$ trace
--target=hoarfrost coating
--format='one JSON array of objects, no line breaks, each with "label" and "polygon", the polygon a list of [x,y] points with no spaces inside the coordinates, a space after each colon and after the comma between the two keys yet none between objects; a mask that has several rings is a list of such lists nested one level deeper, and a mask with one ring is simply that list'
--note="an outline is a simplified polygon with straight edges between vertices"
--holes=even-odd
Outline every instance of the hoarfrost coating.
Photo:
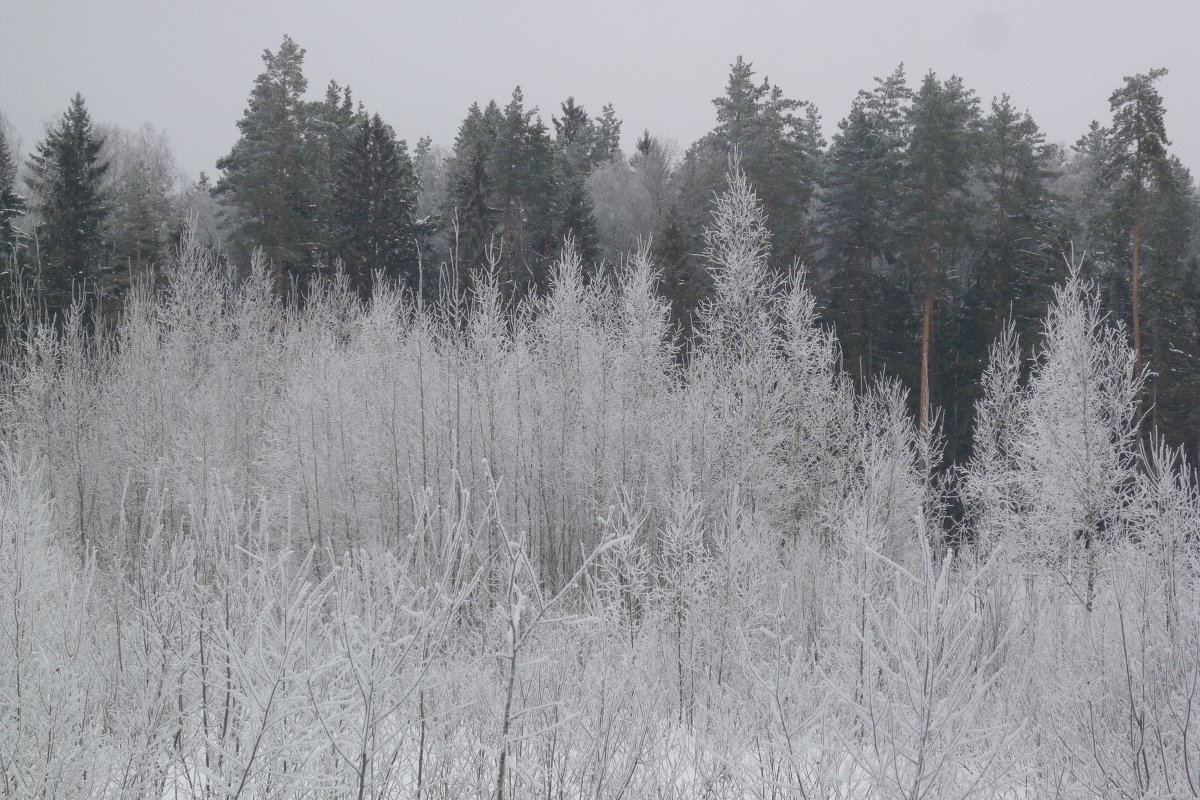
[{"label": "hoarfrost coating", "polygon": [[336,281],[279,310],[263,263],[243,282],[193,238],[185,239],[163,292],[136,291],[115,329],[92,328],[78,309],[61,327],[30,325],[4,363],[0,500],[0,793],[10,797],[519,797],[566,794],[600,797],[1188,797],[1200,792],[1195,705],[1200,678],[1200,502],[1191,468],[1163,446],[1134,446],[1139,374],[1123,332],[1099,317],[1093,290],[1074,270],[1057,295],[1027,377],[1012,333],[997,342],[976,414],[977,455],[957,473],[941,473],[936,425],[920,431],[897,384],[883,381],[856,392],[798,274],[770,286],[762,215],[750,185],[734,171],[708,237],[718,286],[690,359],[681,361],[646,247],[609,278],[592,273],[568,243],[547,299],[509,308],[492,274],[477,274],[473,296],[433,305],[381,284],[368,305]]}]

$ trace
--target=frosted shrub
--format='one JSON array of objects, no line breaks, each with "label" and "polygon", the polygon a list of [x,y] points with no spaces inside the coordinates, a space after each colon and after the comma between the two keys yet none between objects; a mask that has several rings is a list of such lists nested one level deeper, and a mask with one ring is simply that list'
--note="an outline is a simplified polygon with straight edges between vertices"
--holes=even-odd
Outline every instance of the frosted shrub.
[{"label": "frosted shrub", "polygon": [[[612,274],[593,270],[567,242],[546,297],[509,304],[493,263],[472,274],[469,291],[432,304],[382,280],[364,302],[337,277],[278,310],[261,262],[243,278],[187,236],[160,292],[138,289],[113,329],[95,328],[81,309],[58,327],[33,325],[5,360],[0,408],[0,797],[357,798],[774,798],[1195,796],[1200,786],[1194,711],[1198,671],[1200,501],[1190,468],[1160,446],[1135,446],[1137,377],[1120,329],[1100,319],[1090,291],[1074,275],[1060,292],[1027,382],[1011,334],[997,343],[979,411],[975,453],[956,484],[941,474],[936,425],[919,431],[899,387],[886,381],[855,393],[799,267],[784,277],[768,272],[769,222],[736,164],[705,241],[717,290],[691,343],[677,340],[646,243]],[[948,502],[957,487],[967,512],[963,535],[943,541]]]}]

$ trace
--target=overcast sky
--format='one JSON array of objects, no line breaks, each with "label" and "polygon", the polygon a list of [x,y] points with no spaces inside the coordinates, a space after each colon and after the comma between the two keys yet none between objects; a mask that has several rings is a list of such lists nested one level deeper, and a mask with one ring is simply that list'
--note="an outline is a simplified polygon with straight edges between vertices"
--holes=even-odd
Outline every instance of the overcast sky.
[{"label": "overcast sky", "polygon": [[615,103],[627,151],[643,128],[685,146],[714,126],[712,99],[723,91],[730,64],[740,53],[791,97],[816,102],[830,135],[858,91],[903,61],[913,85],[929,68],[944,76],[957,72],[985,103],[1003,91],[1032,113],[1051,141],[1073,143],[1092,120],[1109,121],[1108,96],[1125,76],[1165,65],[1171,72],[1161,83],[1173,149],[1194,172],[1200,164],[1200,0],[1010,0],[1004,3],[963,0],[733,2],[600,0],[584,4],[558,0],[427,0],[352,0],[335,4],[298,0],[0,0],[0,108],[29,151],[77,90],[83,94],[94,119],[133,129],[148,121],[168,134],[180,164],[193,175],[230,150],[264,49],[276,49],[285,32],[306,49],[305,72],[315,98],[331,78],[349,86],[370,111],[377,111],[412,145],[421,134],[449,147],[471,101],[506,100],[519,83],[529,104],[540,107],[545,123],[569,94],[595,113],[605,101]]}]

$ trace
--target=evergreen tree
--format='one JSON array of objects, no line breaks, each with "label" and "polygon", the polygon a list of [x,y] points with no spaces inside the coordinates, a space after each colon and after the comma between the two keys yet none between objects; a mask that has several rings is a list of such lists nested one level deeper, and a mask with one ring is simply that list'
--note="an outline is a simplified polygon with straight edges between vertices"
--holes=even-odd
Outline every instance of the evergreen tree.
[{"label": "evergreen tree", "polygon": [[677,351],[682,358],[690,357],[695,342],[696,322],[705,303],[712,295],[714,285],[712,275],[701,262],[699,254],[703,243],[689,236],[675,206],[670,206],[663,219],[662,231],[654,239],[654,262],[662,270],[660,281],[662,296],[671,303],[671,324],[684,345]]},{"label": "evergreen tree", "polygon": [[342,87],[335,81],[330,81],[323,99],[308,105],[306,139],[310,152],[309,166],[312,172],[315,252],[322,261],[329,265],[340,253],[336,200],[342,160],[348,151],[359,127],[366,119],[365,111],[355,107],[350,87]]},{"label": "evergreen tree", "polygon": [[1107,181],[1120,187],[1118,196],[1132,224],[1132,252],[1131,291],[1132,331],[1135,355],[1141,356],[1141,312],[1139,299],[1141,230],[1147,190],[1152,186],[1168,184],[1171,178],[1165,147],[1170,144],[1165,132],[1163,102],[1154,85],[1168,71],[1161,67],[1148,73],[1124,77],[1125,84],[1110,96],[1113,124],[1110,133],[1109,161],[1105,176]]},{"label": "evergreen tree", "polygon": [[635,151],[629,162],[637,176],[649,199],[655,225],[663,216],[672,200],[672,176],[675,166],[674,148],[669,144],[665,144],[654,137],[646,130],[636,144]]},{"label": "evergreen tree", "polygon": [[117,130],[109,134],[106,148],[111,154],[109,173],[111,202],[108,231],[115,267],[113,278],[118,292],[123,289],[128,278],[143,275],[148,267],[165,255],[175,219],[173,196],[178,173],[174,158],[165,135],[148,125],[133,134]]},{"label": "evergreen tree", "polygon": [[102,263],[102,228],[107,211],[101,181],[109,166],[100,156],[103,141],[94,134],[91,121],[82,96],[77,93],[57,126],[50,129],[29,162],[30,173],[29,184],[35,196],[40,222],[37,232],[39,260],[36,290],[47,312],[53,314],[70,306],[74,284],[93,281],[100,276]]},{"label": "evergreen tree", "polygon": [[[1054,199],[1049,184],[1054,175],[1051,165],[1055,149],[1046,145],[1043,135],[1028,112],[1018,113],[1006,94],[992,103],[990,115],[983,121],[979,164],[982,255],[976,269],[976,285],[982,294],[981,306],[991,307],[991,318],[987,320],[986,337],[989,343],[1000,335],[1005,318],[1012,315],[1019,338],[1032,340],[1052,298],[1052,288],[1058,278],[1053,265],[1061,261],[1061,254],[1051,251]],[[981,367],[987,349],[979,354]]]},{"label": "evergreen tree", "polygon": [[1060,222],[1069,238],[1080,250],[1093,254],[1093,263],[1099,257],[1103,259],[1114,243],[1113,188],[1105,183],[1105,174],[1111,159],[1109,154],[1111,147],[1109,131],[1093,119],[1087,132],[1077,140],[1071,149],[1070,157],[1060,177],[1055,183],[1055,192],[1064,197],[1064,214]]},{"label": "evergreen tree", "polygon": [[516,296],[545,289],[548,283],[548,269],[560,247],[555,226],[557,189],[554,173],[553,146],[547,129],[534,109],[525,109],[522,91],[518,85],[498,118],[487,166],[497,213],[497,240],[499,248],[500,283],[505,291]]},{"label": "evergreen tree", "polygon": [[946,294],[948,275],[958,256],[967,231],[966,222],[969,216],[968,189],[977,144],[978,100],[956,75],[942,82],[930,71],[915,95],[909,114],[911,131],[904,176],[907,210],[908,257],[911,267],[916,269],[921,298],[920,365],[918,409],[919,427],[925,430],[930,406],[935,311],[938,294]]},{"label": "evergreen tree", "polygon": [[3,130],[0,127],[0,266],[16,253],[18,233],[14,223],[16,219],[25,213],[24,199],[16,192],[16,165]]},{"label": "evergreen tree", "polygon": [[593,160],[597,165],[621,156],[620,133],[622,122],[616,116],[613,104],[609,103],[602,107],[600,116],[596,125],[596,133],[593,154]]},{"label": "evergreen tree", "polygon": [[1148,195],[1143,210],[1145,238],[1154,245],[1147,248],[1141,264],[1143,271],[1142,359],[1149,371],[1147,391],[1148,423],[1163,436],[1172,447],[1184,446],[1192,459],[1200,454],[1200,322],[1200,256],[1196,246],[1200,239],[1200,205],[1190,173],[1176,157],[1168,158],[1170,177],[1159,190]]},{"label": "evergreen tree", "polygon": [[397,140],[391,127],[376,114],[361,122],[339,164],[335,186],[334,207],[338,248],[353,286],[364,299],[371,288],[373,270],[380,270],[387,278],[407,280],[415,291],[423,278],[417,274],[417,243],[415,233],[415,217],[417,198],[417,179],[405,142]]},{"label": "evergreen tree", "polygon": [[499,114],[499,108],[492,101],[483,112],[477,103],[472,104],[465,119],[460,126],[448,167],[450,173],[448,207],[444,214],[446,225],[452,228],[454,259],[460,273],[452,277],[461,292],[469,289],[469,271],[483,265],[486,250],[490,246],[496,217],[491,178],[488,171],[488,158],[495,137]]},{"label": "evergreen tree", "polygon": [[298,274],[307,261],[314,236],[314,178],[306,136],[308,109],[302,98],[308,84],[302,72],[304,51],[286,34],[276,54],[265,50],[262,57],[266,68],[257,78],[242,119],[237,124],[241,135],[230,153],[216,162],[222,173],[215,190],[236,210],[236,237],[246,248],[263,247],[273,267],[277,301],[285,294],[288,276]]},{"label": "evergreen tree", "polygon": [[575,241],[577,250],[585,264],[595,264],[598,254],[598,237],[592,201],[587,189],[587,180],[593,170],[613,156],[613,141],[619,134],[620,122],[613,116],[611,106],[605,106],[608,117],[606,124],[596,124],[582,107],[576,104],[572,96],[561,104],[562,118],[552,117],[556,135],[557,182],[559,189],[559,224],[556,238],[560,240],[570,235]]},{"label": "evergreen tree", "polygon": [[546,288],[548,269],[562,242],[556,237],[561,228],[562,206],[556,174],[556,147],[535,109],[525,109],[522,91],[518,86],[503,111],[493,101],[482,111],[474,103],[460,128],[450,163],[450,196],[445,225],[456,225],[458,282],[464,289],[467,272],[484,264],[489,252],[496,260],[500,285],[506,296],[515,297]]},{"label": "evergreen tree", "polygon": [[713,167],[722,176],[714,185],[702,188],[706,200],[721,186],[729,155],[736,149],[743,169],[761,200],[772,232],[772,262],[777,269],[788,269],[796,259],[805,260],[812,250],[811,233],[807,228],[807,214],[820,174],[820,163],[825,143],[821,135],[819,116],[813,104],[784,97],[782,90],[767,79],[755,84],[752,65],[739,56],[732,66],[725,94],[713,100],[717,115],[717,126],[706,138],[711,143],[707,150],[721,162]]},{"label": "evergreen tree", "polygon": [[964,461],[971,441],[975,406],[981,395],[980,377],[984,371],[990,346],[1002,333],[1008,320],[1027,356],[1038,336],[1062,261],[1061,249],[1056,247],[1054,226],[1056,209],[1049,183],[1053,175],[1051,166],[1057,149],[1045,145],[1044,138],[1030,114],[1016,111],[1007,95],[992,101],[990,114],[982,121],[975,185],[976,218],[974,226],[971,269],[966,277],[965,295],[957,320],[950,320],[952,336],[944,347],[947,380],[944,397],[948,456]]},{"label": "evergreen tree", "polygon": [[909,367],[898,345],[906,328],[903,318],[896,318],[895,311],[905,305],[903,289],[896,284],[894,270],[898,255],[901,185],[901,171],[908,139],[907,107],[912,97],[901,64],[888,78],[877,78],[874,90],[859,92],[847,117],[840,122],[831,147],[822,181],[822,204],[823,268],[818,276],[824,287],[825,314],[836,326],[847,369],[862,386],[869,376],[879,371],[901,374]]}]

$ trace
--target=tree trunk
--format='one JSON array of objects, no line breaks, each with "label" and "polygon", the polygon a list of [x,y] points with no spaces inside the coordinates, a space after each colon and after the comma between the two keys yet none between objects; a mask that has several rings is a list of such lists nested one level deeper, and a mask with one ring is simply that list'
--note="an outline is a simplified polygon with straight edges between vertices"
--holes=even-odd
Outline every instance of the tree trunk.
[{"label": "tree trunk", "polygon": [[1140,198],[1136,198],[1135,203],[1133,234],[1132,289],[1132,311],[1133,345],[1135,357],[1135,370],[1140,368],[1140,317],[1139,284],[1140,233],[1141,211]]},{"label": "tree trunk", "polygon": [[925,280],[921,359],[920,391],[919,398],[919,429],[923,434],[926,430],[928,423],[929,389],[929,359],[932,327],[933,305],[933,278],[931,269],[927,266]]}]

